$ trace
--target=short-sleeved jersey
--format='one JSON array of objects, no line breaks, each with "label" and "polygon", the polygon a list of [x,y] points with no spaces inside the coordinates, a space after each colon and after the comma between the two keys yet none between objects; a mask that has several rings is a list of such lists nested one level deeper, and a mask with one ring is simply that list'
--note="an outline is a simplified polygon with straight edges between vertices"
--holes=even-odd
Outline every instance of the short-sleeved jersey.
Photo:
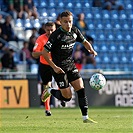
[{"label": "short-sleeved jersey", "polygon": [[81,43],[85,41],[85,38],[84,37],[79,30],[79,29],[73,26],[71,30],[71,32],[67,32],[62,29],[62,27],[58,28],[57,30],[53,32],[49,38],[49,39],[45,46],[44,46],[47,51],[51,52],[53,62],[58,66],[62,68],[64,70],[68,71],[72,69],[75,65],[74,64],[74,60],[73,62],[72,55],[73,49],[75,42],[79,42]]},{"label": "short-sleeved jersey", "polygon": [[[44,35],[40,35],[37,39],[35,45],[33,49],[33,52],[39,52],[43,50],[44,49],[44,45],[47,43],[48,39],[49,38],[45,35],[47,34],[42,34]],[[40,57],[40,62],[43,64],[49,65],[42,55]],[[49,52],[50,56],[51,56],[51,55]]]}]

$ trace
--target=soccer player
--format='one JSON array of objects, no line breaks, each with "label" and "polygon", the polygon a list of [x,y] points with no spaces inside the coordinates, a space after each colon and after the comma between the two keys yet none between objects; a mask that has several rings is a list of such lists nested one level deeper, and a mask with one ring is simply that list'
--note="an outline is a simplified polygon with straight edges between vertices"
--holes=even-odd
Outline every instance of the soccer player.
[{"label": "soccer player", "polygon": [[[49,88],[47,87],[51,87],[52,75],[51,71],[52,69],[47,62],[43,57],[42,55],[42,51],[44,47],[44,46],[48,40],[48,39],[52,32],[56,30],[56,27],[54,22],[47,22],[45,25],[45,31],[46,33],[39,36],[36,41],[35,45],[33,49],[32,55],[34,58],[38,58],[40,57],[39,69],[39,73],[43,83],[44,87],[44,89]],[[45,106],[45,112],[46,116],[51,116],[50,107],[50,97],[44,102]],[[50,53],[49,54],[51,57]],[[62,102],[61,104],[63,104]]]},{"label": "soccer player", "polygon": [[[48,41],[44,47],[43,54],[43,56],[45,59],[53,69],[53,75],[60,89],[61,90],[55,90],[51,88],[45,90],[44,95],[44,100],[46,100],[51,94],[56,98],[60,100],[63,100],[67,102],[71,100],[72,96],[72,93],[69,84],[69,82],[77,93],[79,106],[82,114],[83,122],[86,123],[97,123],[97,122],[91,119],[88,115],[88,103],[87,98],[85,94],[85,92],[83,80],[78,70],[75,66],[74,62],[72,58],[72,53],[75,42],[79,42],[83,44],[88,51],[89,52],[95,56],[97,55],[97,53],[93,48],[91,45],[77,28],[73,26],[73,14],[69,11],[65,11],[61,13],[61,27],[60,27],[55,31],[51,34]],[[51,52],[52,57],[52,61],[48,54],[48,52]]]}]

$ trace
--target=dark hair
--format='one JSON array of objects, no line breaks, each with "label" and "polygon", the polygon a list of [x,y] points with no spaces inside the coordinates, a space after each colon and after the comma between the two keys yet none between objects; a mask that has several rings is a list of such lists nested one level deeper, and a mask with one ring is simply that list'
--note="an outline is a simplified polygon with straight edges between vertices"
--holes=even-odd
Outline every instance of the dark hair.
[{"label": "dark hair", "polygon": [[47,26],[54,26],[56,24],[53,22],[48,22],[45,24],[45,28]]},{"label": "dark hair", "polygon": [[60,16],[62,17],[60,18],[64,17],[73,16],[73,15],[70,11],[66,10],[67,11],[62,12]]}]

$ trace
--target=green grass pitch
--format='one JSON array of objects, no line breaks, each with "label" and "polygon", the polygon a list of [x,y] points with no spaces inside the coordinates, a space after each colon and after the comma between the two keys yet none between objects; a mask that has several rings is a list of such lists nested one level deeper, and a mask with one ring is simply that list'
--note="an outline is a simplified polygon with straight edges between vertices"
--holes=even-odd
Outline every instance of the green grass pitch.
[{"label": "green grass pitch", "polygon": [[83,123],[82,120],[80,110],[79,108],[51,108],[52,114],[53,115],[49,117],[44,115],[44,109],[40,108],[19,109],[0,109],[0,133],[133,133],[133,112],[132,108],[110,107],[90,107],[88,112],[89,112],[90,117],[99,122],[97,124]]}]

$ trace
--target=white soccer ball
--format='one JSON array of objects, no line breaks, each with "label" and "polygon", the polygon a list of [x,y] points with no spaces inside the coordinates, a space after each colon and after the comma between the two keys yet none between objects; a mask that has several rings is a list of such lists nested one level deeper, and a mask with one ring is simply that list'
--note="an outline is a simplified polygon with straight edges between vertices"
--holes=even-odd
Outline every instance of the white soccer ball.
[{"label": "white soccer ball", "polygon": [[101,89],[105,86],[106,82],[106,81],[105,77],[101,74],[100,73],[96,73],[92,75],[89,82],[91,87],[96,90],[100,90]]}]

